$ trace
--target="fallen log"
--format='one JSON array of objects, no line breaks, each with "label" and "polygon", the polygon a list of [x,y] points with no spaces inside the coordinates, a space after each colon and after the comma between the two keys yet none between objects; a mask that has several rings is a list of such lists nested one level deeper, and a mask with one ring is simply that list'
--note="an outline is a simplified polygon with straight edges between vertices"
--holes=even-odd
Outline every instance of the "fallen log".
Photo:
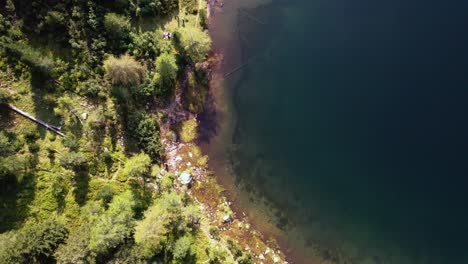
[{"label": "fallen log", "polygon": [[60,128],[49,124],[41,120],[34,117],[26,112],[23,111],[9,104],[5,104],[6,106],[15,112],[29,119],[55,133],[63,137],[66,135],[59,131],[60,129]]}]

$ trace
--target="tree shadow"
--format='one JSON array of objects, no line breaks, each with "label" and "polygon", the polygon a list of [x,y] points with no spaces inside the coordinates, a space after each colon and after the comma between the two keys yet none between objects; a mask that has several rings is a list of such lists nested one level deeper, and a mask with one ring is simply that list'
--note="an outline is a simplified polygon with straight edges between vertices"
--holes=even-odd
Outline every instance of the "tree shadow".
[{"label": "tree shadow", "polygon": [[5,128],[10,127],[13,125],[12,112],[6,105],[0,103],[0,128]]},{"label": "tree shadow", "polygon": [[[54,92],[57,92],[53,89],[53,85],[51,80],[44,80],[43,77],[35,77],[35,74],[32,74],[30,82],[31,88],[33,108],[34,108],[32,115],[37,118],[51,125],[59,126],[60,121],[60,117],[56,116],[53,110],[56,105],[54,98],[55,98]],[[42,127],[38,130],[43,140],[45,138],[47,129],[41,126]]]},{"label": "tree shadow", "polygon": [[202,143],[209,143],[212,138],[218,134],[219,128],[219,120],[220,116],[216,110],[214,97],[211,91],[209,91],[207,97],[204,109],[201,113],[197,115],[197,121],[200,123],[197,129],[198,135],[198,141]]},{"label": "tree shadow", "polygon": [[87,199],[87,195],[89,191],[89,184],[90,178],[88,169],[86,169],[79,171],[75,172],[74,181],[74,187],[73,193],[75,197],[76,202],[81,206],[82,206],[86,203]]},{"label": "tree shadow", "polygon": [[1,209],[0,220],[0,233],[19,227],[24,220],[28,217],[30,210],[29,206],[35,197],[35,193],[36,177],[31,173],[27,173],[20,180],[14,175],[0,179],[0,205]]}]

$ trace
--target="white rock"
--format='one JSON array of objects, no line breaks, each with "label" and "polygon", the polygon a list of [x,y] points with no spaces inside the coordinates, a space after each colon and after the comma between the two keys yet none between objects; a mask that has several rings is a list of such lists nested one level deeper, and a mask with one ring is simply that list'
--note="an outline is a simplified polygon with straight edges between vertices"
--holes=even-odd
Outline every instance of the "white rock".
[{"label": "white rock", "polygon": [[186,166],[187,164],[187,166],[191,166],[191,162],[187,162]]},{"label": "white rock", "polygon": [[190,151],[189,153],[189,157],[192,158],[193,156],[193,155]]},{"label": "white rock", "polygon": [[232,216],[226,215],[223,217],[223,221],[226,223],[231,221],[232,220],[231,217]]},{"label": "white rock", "polygon": [[85,120],[87,119],[88,115],[86,112],[83,112],[81,115],[82,119]]},{"label": "white rock", "polygon": [[261,253],[259,256],[259,259],[264,260],[265,258]]},{"label": "white rock", "polygon": [[273,259],[274,264],[275,263],[278,263],[279,261],[279,259],[276,255]]},{"label": "white rock", "polygon": [[270,249],[266,249],[264,253],[265,255],[269,253],[270,251]]},{"label": "white rock", "polygon": [[175,159],[175,161],[182,161],[182,158],[179,156],[178,155]]}]

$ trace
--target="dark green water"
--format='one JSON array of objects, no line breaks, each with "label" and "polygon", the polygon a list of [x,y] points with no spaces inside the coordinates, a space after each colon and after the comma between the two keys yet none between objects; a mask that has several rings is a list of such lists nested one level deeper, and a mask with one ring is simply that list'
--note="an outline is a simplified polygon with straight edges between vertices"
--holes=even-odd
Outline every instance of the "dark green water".
[{"label": "dark green water", "polygon": [[[292,0],[278,1],[250,12],[269,24],[263,25],[250,21],[250,27],[245,25],[247,18],[241,18],[241,33],[244,39],[244,58],[259,56],[241,73],[241,81],[237,82],[233,99],[237,116],[236,131],[232,140],[239,148],[233,153],[238,177],[251,184],[285,213],[291,226],[303,234],[305,251],[317,251],[317,244],[323,243],[329,248],[338,249],[354,263],[468,263],[468,1],[404,0],[389,1],[377,0]],[[324,259],[337,260],[333,253],[326,253]]]}]

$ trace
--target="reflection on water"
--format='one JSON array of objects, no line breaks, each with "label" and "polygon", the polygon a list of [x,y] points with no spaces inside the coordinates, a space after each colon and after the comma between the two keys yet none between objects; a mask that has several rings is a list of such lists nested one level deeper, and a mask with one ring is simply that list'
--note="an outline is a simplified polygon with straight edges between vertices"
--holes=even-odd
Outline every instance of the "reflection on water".
[{"label": "reflection on water", "polygon": [[[468,110],[468,79],[465,73],[468,65],[468,40],[465,36],[467,3],[448,4],[435,1],[382,1],[360,0],[351,2],[343,0],[321,1],[296,0],[257,5],[230,1],[215,19],[212,30],[216,48],[224,52],[226,59],[221,73],[225,73],[248,61],[249,65],[230,76],[223,82],[218,74],[215,92],[220,122],[219,135],[211,140],[207,148],[214,167],[232,195],[253,217],[259,228],[278,237],[283,245],[291,247],[299,262],[307,263],[466,263],[468,225],[466,183],[465,176],[468,170],[468,127],[464,119]],[[245,193],[234,188],[235,184],[255,195],[244,197]],[[277,209],[266,209],[265,203]],[[238,7],[244,8],[247,13],[238,11]]]}]

